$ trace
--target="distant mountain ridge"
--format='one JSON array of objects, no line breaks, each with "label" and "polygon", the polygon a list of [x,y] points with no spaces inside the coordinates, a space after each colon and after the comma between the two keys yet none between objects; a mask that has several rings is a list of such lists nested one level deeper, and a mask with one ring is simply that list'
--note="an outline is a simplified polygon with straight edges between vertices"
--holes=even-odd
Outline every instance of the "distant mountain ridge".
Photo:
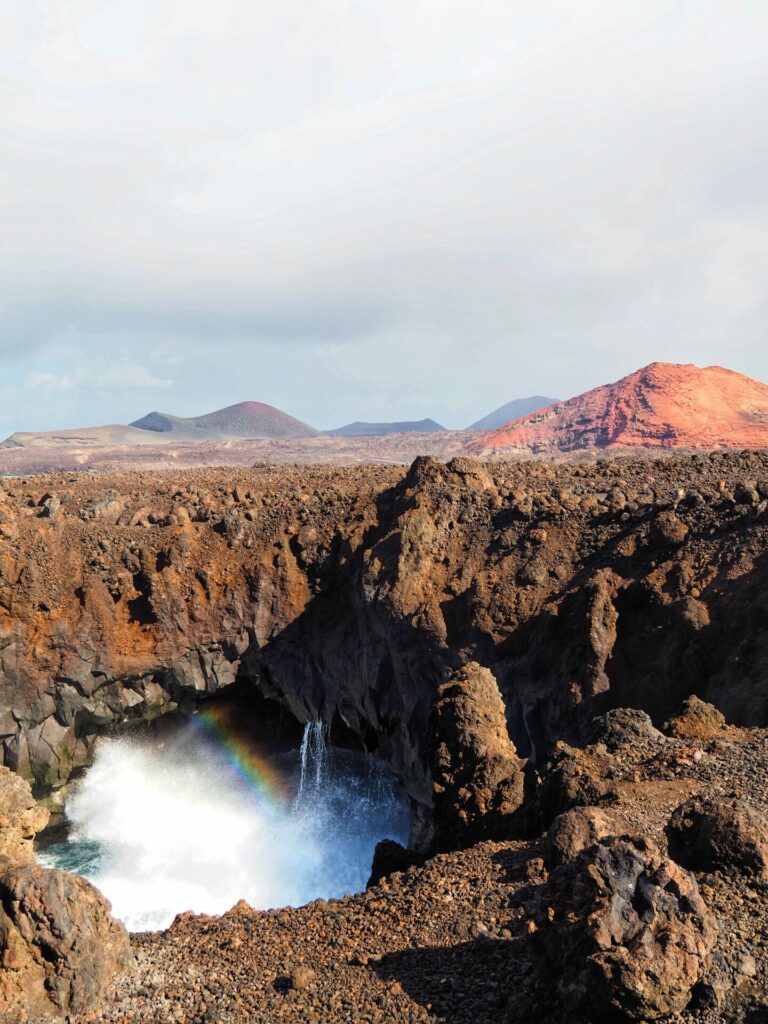
[{"label": "distant mountain ridge", "polygon": [[557,402],[558,399],[538,395],[515,399],[501,406],[466,428],[468,431],[487,430],[494,430],[514,420]]},{"label": "distant mountain ridge", "polygon": [[470,442],[467,448],[469,454],[503,453],[524,449],[544,453],[568,452],[587,449],[678,448],[768,448],[768,385],[719,366],[701,368],[691,364],[672,364],[655,362],[611,384],[603,385],[515,420]]},{"label": "distant mountain ridge", "polygon": [[131,423],[131,427],[158,433],[174,433],[181,439],[220,440],[230,438],[300,438],[317,436],[319,432],[314,428],[268,404],[251,401],[246,401],[195,417],[180,417],[155,411]]},{"label": "distant mountain ridge", "polygon": [[330,436],[341,436],[354,437],[377,436],[399,433],[430,433],[443,432],[447,429],[432,419],[425,419],[418,421],[398,421],[386,423],[377,423],[357,421],[335,429],[323,432]]}]

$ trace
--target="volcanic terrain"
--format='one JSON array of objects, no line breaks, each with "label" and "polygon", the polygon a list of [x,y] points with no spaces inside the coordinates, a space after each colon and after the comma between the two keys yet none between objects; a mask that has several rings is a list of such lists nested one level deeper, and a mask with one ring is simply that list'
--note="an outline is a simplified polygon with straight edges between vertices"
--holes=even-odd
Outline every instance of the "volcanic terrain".
[{"label": "volcanic terrain", "polygon": [[759,1023],[768,999],[768,803],[768,626],[763,609],[768,577],[768,454],[747,451],[565,464],[418,460],[410,467],[269,467],[98,476],[65,474],[4,481],[0,493],[0,722],[6,780],[25,778],[56,809],[72,774],[88,766],[97,738],[170,711],[188,711],[229,694],[251,712],[276,704],[299,723],[317,719],[385,759],[411,800],[410,850],[388,842],[378,847],[369,891],[296,909],[256,911],[241,904],[220,918],[184,915],[167,932],[132,937],[132,956],[93,890],[29,863],[29,838],[44,824],[29,795],[14,788],[0,818],[0,1000],[9,1021],[31,1019],[24,999],[35,997],[35,1022],[66,1012],[74,1022],[430,1021],[435,1024],[648,1021]]}]

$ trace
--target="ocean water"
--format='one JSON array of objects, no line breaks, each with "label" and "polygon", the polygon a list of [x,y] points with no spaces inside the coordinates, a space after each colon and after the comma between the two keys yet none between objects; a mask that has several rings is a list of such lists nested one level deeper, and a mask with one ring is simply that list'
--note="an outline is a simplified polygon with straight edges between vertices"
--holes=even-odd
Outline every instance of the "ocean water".
[{"label": "ocean water", "polygon": [[225,740],[202,731],[194,722],[164,741],[120,738],[102,742],[92,766],[71,792],[64,808],[73,826],[68,839],[39,853],[40,863],[68,869],[92,881],[112,903],[113,913],[133,931],[166,928],[180,911],[223,913],[241,898],[258,909],[302,904],[316,898],[338,897],[365,888],[376,843],[385,838],[407,841],[409,816],[406,800],[394,789],[385,766],[371,756],[328,747],[327,728],[317,723],[306,725],[301,749],[273,758],[231,751]]}]

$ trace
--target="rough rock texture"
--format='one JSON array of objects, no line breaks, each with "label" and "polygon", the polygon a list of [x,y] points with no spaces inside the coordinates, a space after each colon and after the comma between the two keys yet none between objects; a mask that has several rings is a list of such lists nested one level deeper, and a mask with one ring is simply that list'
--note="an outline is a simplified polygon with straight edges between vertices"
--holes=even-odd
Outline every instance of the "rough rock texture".
[{"label": "rough rock texture", "polygon": [[694,694],[686,699],[679,714],[672,718],[665,726],[665,730],[669,735],[682,738],[706,740],[715,738],[723,733],[726,727],[726,720],[722,713],[714,706],[702,700]]},{"label": "rough rock texture", "polygon": [[33,842],[35,836],[45,828],[49,819],[49,812],[37,803],[32,794],[29,784],[23,779],[5,767],[0,767],[0,858],[6,858],[16,864],[35,864],[35,859]]},{"label": "rough rock texture", "polygon": [[493,674],[475,662],[457,672],[439,688],[430,723],[430,759],[433,781],[434,807],[434,848],[452,849],[485,839],[510,835],[514,816],[523,802],[524,788],[523,766],[508,735],[504,705]]},{"label": "rough rock texture", "polygon": [[713,800],[701,795],[691,798],[675,810],[670,820],[667,831],[670,854],[682,865],[700,871],[734,871],[763,880],[768,879],[768,819],[744,799],[721,796]]},{"label": "rough rock texture", "polygon": [[539,452],[566,451],[591,448],[739,448],[768,446],[768,385],[718,366],[701,368],[688,364],[671,364],[655,362],[612,384],[604,385],[516,420],[470,443],[469,450],[476,453],[491,451],[498,453],[527,448]]},{"label": "rough rock texture", "polygon": [[86,881],[63,871],[39,868],[34,862],[32,838],[48,821],[48,812],[34,803],[29,784],[3,767],[0,771],[0,1021],[34,1024],[71,1013],[94,1011],[114,977],[133,962],[125,928],[110,917],[110,903]]},{"label": "rough rock texture", "polygon": [[617,708],[597,717],[590,723],[586,731],[590,743],[602,742],[610,752],[615,752],[623,746],[663,742],[664,737],[654,726],[648,714],[640,710],[631,708]]},{"label": "rough rock texture", "polygon": [[[542,766],[558,739],[581,744],[594,717],[619,706],[642,709],[660,726],[692,692],[716,706],[733,724],[768,722],[768,627],[760,611],[768,573],[768,456],[747,452],[563,466],[419,460],[408,470],[382,466],[345,470],[279,467],[98,477],[58,475],[0,481],[0,738],[5,764],[34,781],[38,795],[56,793],[77,766],[87,764],[97,735],[202,700],[233,685],[280,701],[300,722],[317,717],[343,726],[390,763],[414,802],[415,842],[428,846],[432,788],[426,742],[430,710],[440,685],[471,660],[493,671],[505,702],[509,733],[518,753]],[[681,542],[667,542],[669,512],[687,531]]]},{"label": "rough rock texture", "polygon": [[33,1021],[39,1015],[89,1011],[98,1006],[104,990],[131,962],[130,944],[124,926],[110,917],[111,905],[96,889],[83,879],[59,870],[27,866],[6,866],[0,872],[0,950],[2,966],[0,973],[0,1016],[7,1021],[15,1011],[24,1021],[26,1013]]},{"label": "rough rock texture", "polygon": [[641,840],[607,839],[585,850],[575,860],[554,872],[541,898],[546,906],[540,925],[541,940],[557,971],[559,995],[564,1006],[571,1010],[587,1008],[594,1020],[653,1020],[684,1010],[690,1000],[693,987],[707,975],[716,936],[715,924],[701,897],[694,876],[661,855],[656,847]]},{"label": "rough rock texture", "polygon": [[626,824],[620,814],[603,808],[584,806],[571,809],[557,816],[548,830],[545,841],[545,857],[549,867],[555,867],[573,860],[586,849],[608,837],[620,835],[626,831]]}]

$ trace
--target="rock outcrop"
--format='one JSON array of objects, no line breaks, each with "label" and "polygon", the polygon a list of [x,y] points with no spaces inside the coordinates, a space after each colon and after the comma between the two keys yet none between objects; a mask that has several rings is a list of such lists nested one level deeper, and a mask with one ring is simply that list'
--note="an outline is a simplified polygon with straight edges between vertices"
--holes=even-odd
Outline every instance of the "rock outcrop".
[{"label": "rock outcrop", "polygon": [[133,962],[126,929],[110,916],[110,903],[85,880],[59,870],[40,868],[34,862],[32,838],[47,822],[48,812],[35,804],[28,783],[4,768],[0,768],[0,1019],[15,1024],[35,1024],[40,1020],[60,1019],[69,1014],[94,1011],[115,976]]},{"label": "rock outcrop", "polygon": [[434,833],[433,844],[436,849],[453,849],[485,839],[510,835],[515,814],[523,804],[524,788],[523,766],[508,735],[504,705],[493,674],[475,662],[457,672],[439,688],[430,723],[430,759],[433,781],[434,807],[433,815]]},{"label": "rock outcrop", "polygon": [[54,800],[74,769],[88,763],[97,736],[173,710],[183,710],[235,686],[244,700],[276,700],[300,722],[319,718],[351,733],[389,763],[413,802],[416,845],[428,845],[432,795],[428,748],[429,717],[440,686],[471,661],[492,672],[504,702],[508,734],[518,754],[542,769],[559,739],[574,747],[589,739],[590,722],[613,708],[635,707],[660,726],[695,692],[735,724],[761,724],[768,706],[768,630],[759,610],[768,580],[768,456],[747,452],[555,467],[542,462],[515,465],[418,459],[409,470],[383,466],[343,470],[276,466],[128,476],[54,475],[0,481],[0,741],[4,763],[34,783],[36,795]]},{"label": "rock outcrop", "polygon": [[768,819],[747,801],[737,797],[719,797],[712,799],[700,795],[691,798],[675,810],[669,822],[667,833],[670,855],[683,866],[699,871],[717,871],[734,872],[760,880],[768,880]]},{"label": "rock outcrop", "polygon": [[626,830],[626,824],[619,813],[606,808],[586,806],[579,806],[564,812],[556,817],[546,834],[545,845],[546,861],[551,868],[571,862],[584,851],[604,839],[623,834]]},{"label": "rock outcrop", "polygon": [[5,859],[19,865],[35,864],[34,837],[46,827],[50,813],[33,798],[29,783],[8,769],[0,766],[0,860]]},{"label": "rock outcrop", "polygon": [[715,924],[701,897],[694,876],[660,854],[655,845],[639,840],[608,838],[588,848],[568,864],[555,870],[541,896],[545,909],[540,919],[540,939],[552,962],[552,976],[556,978],[561,1004],[578,1018],[585,1009],[591,1020],[620,1021],[656,1020],[684,1010],[695,987],[707,974],[716,937]]}]

